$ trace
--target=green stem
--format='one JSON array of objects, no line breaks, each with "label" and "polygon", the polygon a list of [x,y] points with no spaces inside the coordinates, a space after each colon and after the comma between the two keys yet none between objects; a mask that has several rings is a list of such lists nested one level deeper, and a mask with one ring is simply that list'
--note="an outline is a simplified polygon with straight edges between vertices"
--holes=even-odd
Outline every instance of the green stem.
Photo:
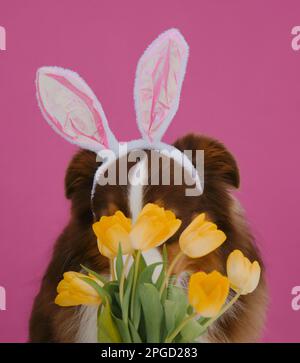
[{"label": "green stem", "polygon": [[228,304],[224,306],[216,316],[208,320],[202,327],[203,331],[204,331],[214,322],[223,314],[237,301],[241,294],[239,293],[237,293],[230,301]]},{"label": "green stem", "polygon": [[171,343],[176,337],[188,322],[195,318],[197,315],[197,313],[196,312],[191,315],[185,318],[171,334],[165,339],[165,343]]},{"label": "green stem", "polygon": [[122,306],[124,294],[124,290],[125,276],[126,272],[131,256],[131,254],[128,254],[126,258],[125,263],[123,267],[122,273],[120,281],[120,300]]},{"label": "green stem", "polygon": [[177,256],[176,255],[169,267],[166,275],[161,286],[160,291],[160,297],[161,297],[164,290],[168,285],[168,281],[171,275],[176,264],[184,255],[182,251],[180,252],[179,252]]},{"label": "green stem", "polygon": [[115,272],[114,263],[114,259],[110,259],[110,270],[112,281],[115,281],[116,279]]},{"label": "green stem", "polygon": [[135,296],[137,279],[139,267],[139,264],[141,255],[141,251],[139,250],[138,250],[135,258],[134,265],[135,263],[134,269],[135,267],[134,274],[133,285],[132,289],[131,302],[130,310],[131,314],[131,317],[133,317],[133,315]]}]

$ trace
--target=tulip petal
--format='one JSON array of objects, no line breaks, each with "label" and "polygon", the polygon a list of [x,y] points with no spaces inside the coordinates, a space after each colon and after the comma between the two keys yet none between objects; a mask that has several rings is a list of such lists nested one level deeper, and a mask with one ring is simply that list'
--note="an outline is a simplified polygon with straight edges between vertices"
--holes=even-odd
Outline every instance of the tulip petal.
[{"label": "tulip petal", "polygon": [[[92,296],[98,296],[98,294],[94,288],[86,282],[80,278],[76,277],[78,278],[74,278],[70,283],[70,287],[68,287],[74,291],[80,291],[81,294]],[[84,277],[90,279],[86,276],[84,276]]]},{"label": "tulip petal", "polygon": [[56,296],[55,300],[55,304],[65,307],[71,306],[84,305],[99,305],[101,302],[100,296],[96,297],[85,296],[81,294],[70,294],[68,291],[64,291]]},{"label": "tulip petal", "polygon": [[186,255],[192,258],[197,258],[202,257],[210,253],[219,247],[226,240],[226,236],[223,231],[217,230],[213,230],[215,231],[210,231],[203,235],[204,236],[199,236],[196,232],[192,233],[184,239],[180,238],[179,243],[182,250]]},{"label": "tulip petal", "polygon": [[64,291],[67,291],[70,287],[70,282],[69,282],[64,279],[62,280],[61,280],[57,286],[57,292],[60,293]]},{"label": "tulip petal", "polygon": [[101,299],[96,290],[85,281],[81,279],[83,278],[91,280],[101,283],[94,277],[89,277],[81,273],[76,272],[72,271],[67,271],[69,272],[64,273],[64,279],[58,284],[57,289],[58,294],[55,300],[55,303],[61,306],[74,306],[84,304],[101,304]]},{"label": "tulip petal", "polygon": [[198,302],[201,301],[206,301],[207,298],[202,286],[203,281],[205,280],[207,275],[205,272],[201,271],[196,273],[195,273],[190,277],[189,284],[188,293],[189,297],[189,301],[192,306],[198,306]]},{"label": "tulip petal", "polygon": [[176,219],[176,215],[170,210],[166,210],[164,213],[164,215],[165,219],[171,222],[175,220]]},{"label": "tulip petal", "polygon": [[148,217],[144,215],[136,224],[133,228],[130,235],[132,245],[134,249],[145,251],[151,248],[153,248],[159,245],[161,241],[164,237],[166,228],[162,222],[158,218],[154,217]]},{"label": "tulip petal", "polygon": [[261,270],[260,266],[257,261],[254,261],[252,264],[250,274],[249,280],[248,280],[244,290],[247,294],[253,292],[256,288],[258,285],[260,278]]},{"label": "tulip petal", "polygon": [[115,255],[112,250],[105,245],[98,239],[97,242],[98,247],[100,254],[110,259],[112,259],[116,256]]},{"label": "tulip petal", "polygon": [[138,218],[131,231],[130,236],[131,243],[133,248],[139,250],[146,251],[152,248],[158,247],[171,237],[179,228],[181,224],[180,220],[176,218],[175,214],[170,210],[165,211],[164,208],[159,207],[156,205],[148,203],[143,209]]},{"label": "tulip petal", "polygon": [[192,305],[199,314],[205,317],[212,317],[218,314],[225,302],[229,292],[229,282],[228,278],[222,275],[218,271],[214,271],[208,274],[204,272],[199,272],[192,275],[190,279],[188,295],[190,304]]},{"label": "tulip petal", "polygon": [[251,263],[248,258],[244,256],[242,252],[238,250],[234,250],[229,256],[227,260],[227,274],[231,284],[231,287],[240,294],[245,295],[255,290],[259,282],[261,270],[259,265],[257,261]]},{"label": "tulip petal", "polygon": [[126,231],[129,233],[131,229],[131,219],[127,218],[121,211],[117,211],[115,214],[115,216]]},{"label": "tulip petal", "polygon": [[[250,267],[245,259],[245,258],[241,251],[237,250],[234,250],[229,256],[227,260],[227,274],[230,280],[233,289],[237,291],[238,290],[242,289],[248,278],[249,272],[249,267]],[[248,262],[250,263],[249,259]]]},{"label": "tulip petal", "polygon": [[79,301],[75,299],[67,292],[62,292],[58,294],[55,299],[55,304],[65,307],[72,306],[80,305],[81,304],[77,302]]},{"label": "tulip petal", "polygon": [[180,227],[182,223],[183,222],[179,219],[176,219],[172,221],[169,225],[169,233],[165,239],[165,241],[167,240],[177,232]]},{"label": "tulip petal", "polygon": [[106,239],[103,243],[115,253],[115,257],[117,255],[119,247],[119,244],[121,244],[123,254],[127,254],[131,251],[131,247],[128,232],[121,225],[117,224],[116,224],[112,226],[107,230],[105,235]]},{"label": "tulip petal", "polygon": [[219,284],[222,277],[224,277],[217,271],[215,270],[210,273],[206,275],[205,284],[203,288],[207,296],[210,296],[214,291],[215,287]]},{"label": "tulip petal", "polygon": [[182,233],[181,236],[183,238],[190,233],[194,232],[196,230],[201,227],[202,224],[205,220],[205,213],[202,213],[192,220],[192,221],[185,229]]},{"label": "tulip petal", "polygon": [[103,232],[114,224],[113,216],[102,216],[99,221],[93,224],[92,227],[97,237],[101,236],[101,235]]},{"label": "tulip petal", "polygon": [[201,313],[202,317],[210,318],[216,316],[220,310],[224,303],[222,299],[221,298],[221,286],[217,285],[218,286],[215,286],[212,292],[207,298],[206,305],[203,309]]},{"label": "tulip petal", "polygon": [[201,235],[199,234],[204,234],[209,231],[212,231],[217,230],[217,225],[211,222],[206,221],[206,222],[203,223],[197,230],[198,234]]},{"label": "tulip petal", "polygon": [[78,272],[72,271],[68,271],[63,274],[64,280],[69,281],[67,282],[71,282],[74,278],[79,277],[85,277],[87,276],[83,274]]},{"label": "tulip petal", "polygon": [[131,252],[131,248],[129,238],[129,233],[131,229],[131,220],[124,215],[121,211],[117,211],[113,216],[102,216],[98,222],[94,223],[92,227],[94,232],[97,237],[98,247],[101,254],[111,259],[117,256],[120,242],[122,247],[122,252],[125,254]]},{"label": "tulip petal", "polygon": [[141,218],[146,215],[150,216],[157,215],[161,215],[163,211],[163,208],[159,207],[159,206],[152,203],[149,203],[145,205],[139,215],[137,220],[137,222],[139,218]]}]

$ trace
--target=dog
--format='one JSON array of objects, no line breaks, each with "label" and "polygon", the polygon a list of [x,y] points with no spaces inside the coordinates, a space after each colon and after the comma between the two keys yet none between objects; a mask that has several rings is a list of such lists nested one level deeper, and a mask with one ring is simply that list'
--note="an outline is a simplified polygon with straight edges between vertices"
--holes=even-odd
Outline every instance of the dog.
[{"label": "dog", "polygon": [[[98,253],[96,238],[92,230],[92,224],[104,215],[112,215],[119,209],[128,217],[134,217],[146,203],[155,203],[174,212],[182,221],[179,231],[166,242],[170,263],[179,251],[178,238],[183,229],[200,213],[205,212],[208,219],[217,224],[219,228],[225,232],[227,239],[221,247],[204,257],[197,259],[191,259],[187,257],[176,266],[175,272],[178,276],[187,271],[192,272],[200,271],[210,272],[215,269],[226,275],[226,261],[229,253],[235,249],[240,249],[252,261],[257,260],[262,268],[261,278],[258,287],[253,293],[239,298],[238,302],[211,326],[201,340],[207,342],[255,342],[259,340],[263,329],[267,304],[267,292],[264,265],[257,246],[248,226],[242,208],[231,192],[239,187],[240,179],[237,163],[231,153],[218,141],[202,135],[190,134],[177,140],[173,145],[180,150],[193,150],[193,164],[196,150],[204,150],[204,190],[201,196],[185,196],[186,185],[163,185],[161,177],[158,184],[140,187],[129,185],[97,185],[91,205],[91,192],[95,173],[101,163],[96,161],[96,154],[88,150],[80,150],[71,160],[65,176],[65,195],[71,202],[71,214],[70,221],[57,240],[54,249],[52,258],[43,278],[39,293],[35,299],[31,315],[29,338],[30,342],[96,342],[96,309],[92,307],[71,307],[63,308],[54,304],[57,286],[65,271],[79,271],[82,264],[102,274],[109,274],[109,260]],[[128,169],[134,166],[135,162],[128,162]],[[156,251],[157,255],[162,253],[160,248]],[[162,174],[162,165],[160,165],[160,174]]]}]

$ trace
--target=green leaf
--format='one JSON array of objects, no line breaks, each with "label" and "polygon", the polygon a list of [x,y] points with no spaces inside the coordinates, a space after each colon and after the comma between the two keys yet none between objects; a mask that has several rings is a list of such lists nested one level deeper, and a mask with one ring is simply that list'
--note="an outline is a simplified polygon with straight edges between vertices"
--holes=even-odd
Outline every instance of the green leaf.
[{"label": "green leaf", "polygon": [[174,301],[169,300],[165,300],[164,307],[165,318],[166,330],[165,334],[166,336],[174,330],[175,326],[175,316],[174,312],[176,309],[176,302]]},{"label": "green leaf", "polygon": [[111,301],[111,297],[107,291],[102,287],[100,286],[94,281],[87,277],[80,277],[80,279],[81,279],[87,283],[95,289],[101,298],[102,300],[102,302],[104,305],[107,299],[110,303]]},{"label": "green leaf", "polygon": [[140,257],[139,268],[139,275],[147,266],[147,264],[144,257],[142,253],[141,253]]},{"label": "green leaf", "polygon": [[118,281],[120,281],[124,266],[123,261],[122,254],[122,250],[121,243],[119,243],[118,252],[118,254],[116,260],[116,273]]},{"label": "green leaf", "polygon": [[120,317],[121,317],[121,312],[119,296],[119,285],[117,281],[111,281],[109,282],[102,288],[109,294],[110,298],[110,303],[112,312],[115,316]]},{"label": "green leaf", "polygon": [[122,341],[125,343],[130,343],[132,342],[129,329],[128,328],[128,327],[123,320],[119,319],[114,316],[113,317],[115,322],[118,328],[118,330],[122,338]]},{"label": "green leaf", "polygon": [[109,293],[110,296],[112,296],[112,294],[117,293],[119,290],[119,285],[117,281],[109,281],[108,283],[104,285],[103,289],[108,293]]},{"label": "green leaf", "polygon": [[133,282],[134,270],[134,263],[131,267],[126,280],[125,287],[125,289],[123,301],[122,307],[121,305],[123,319],[127,325],[128,320],[129,310],[129,305],[131,293],[132,286]]},{"label": "green leaf", "polygon": [[131,321],[129,319],[129,325],[132,338],[133,343],[142,343],[141,337],[140,336],[138,332]]},{"label": "green leaf", "polygon": [[162,264],[162,262],[158,262],[147,266],[141,273],[139,276],[138,281],[138,283],[144,284],[142,283],[148,283],[152,284],[153,282],[152,278],[154,271],[156,268],[158,266]]},{"label": "green leaf", "polygon": [[118,305],[121,306],[120,303],[120,297],[118,292],[117,291],[114,295],[114,298]]},{"label": "green leaf", "polygon": [[[138,283],[139,278],[147,267],[147,264],[142,253],[139,251],[135,251],[134,254],[134,262],[132,265],[132,269],[134,270],[137,263],[138,263],[137,279],[135,287],[135,291],[132,291],[131,295],[134,294],[134,299],[132,295],[131,297],[131,301],[130,312],[130,318],[131,318],[136,329],[138,330],[139,322],[140,321],[141,307],[139,302],[138,291],[139,281]],[[139,252],[139,261],[137,261],[137,255]]]},{"label": "green leaf", "polygon": [[105,330],[103,329],[99,330],[98,331],[98,342],[101,343],[113,343],[113,342],[109,336],[107,335]]},{"label": "green leaf", "polygon": [[105,284],[109,281],[106,278],[97,273],[81,264],[80,266],[87,272],[94,276],[95,277],[104,284]]},{"label": "green leaf", "polygon": [[193,342],[196,338],[197,338],[204,332],[202,327],[201,326],[197,321],[198,320],[192,320],[188,322],[181,331],[180,334],[183,341],[189,343]]},{"label": "green leaf", "polygon": [[132,318],[135,329],[138,329],[139,327],[140,320],[141,316],[141,305],[139,293],[139,285],[136,289],[136,295],[134,303],[133,316]]},{"label": "green leaf", "polygon": [[188,306],[188,303],[187,298],[185,292],[182,288],[175,286],[169,286],[168,291],[168,299],[175,302],[176,304],[175,308],[173,312],[175,317],[175,322],[176,326],[181,322],[186,315]]},{"label": "green leaf", "polygon": [[160,300],[159,292],[154,285],[146,283],[141,285],[138,290],[142,306],[143,314],[145,322],[147,342],[150,343],[160,343],[161,330],[163,315],[163,309]]},{"label": "green leaf", "polygon": [[112,317],[110,305],[107,299],[106,300],[105,305],[101,305],[101,306],[98,311],[98,342],[103,343],[118,343],[122,342],[122,340],[118,330],[114,321]]},{"label": "green leaf", "polygon": [[152,278],[155,268],[161,264],[161,262],[157,262],[159,263],[154,263],[148,266],[146,266],[139,276],[137,283],[136,292],[134,301],[133,316],[132,318],[135,329],[138,329],[139,323],[140,322],[141,306],[139,294],[139,292],[138,292],[140,284],[147,283],[151,283],[152,285]]}]

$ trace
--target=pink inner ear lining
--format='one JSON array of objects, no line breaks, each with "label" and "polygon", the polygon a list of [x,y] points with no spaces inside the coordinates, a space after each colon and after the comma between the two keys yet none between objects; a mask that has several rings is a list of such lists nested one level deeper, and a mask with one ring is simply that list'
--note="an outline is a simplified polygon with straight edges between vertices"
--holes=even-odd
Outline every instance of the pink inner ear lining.
[{"label": "pink inner ear lining", "polygon": [[93,102],[93,101],[88,95],[77,88],[67,79],[65,77],[53,74],[47,74],[47,76],[48,76],[55,79],[65,86],[67,88],[77,95],[77,96],[83,100],[89,109],[93,116],[100,140],[92,136],[85,135],[81,131],[76,128],[77,132],[78,132],[84,136],[91,137],[94,141],[99,142],[107,148],[108,148],[108,144],[101,118],[98,112],[95,108]]},{"label": "pink inner ear lining", "polygon": [[179,31],[175,29],[171,29],[158,37],[149,47],[139,61],[135,88],[136,106],[139,126],[149,141],[152,142],[156,139],[159,140],[178,109],[179,96],[185,70],[188,54],[188,46]]},{"label": "pink inner ear lining", "polygon": [[[150,115],[151,118],[147,132],[148,136],[152,138],[151,134],[160,126],[163,120],[162,119],[163,115],[161,115],[161,120],[159,120],[154,130],[152,130],[154,123],[155,117],[156,119],[155,109],[154,105],[158,102],[160,91],[160,89],[162,85],[163,80],[162,78],[169,73],[170,65],[169,67],[169,62],[170,61],[165,61],[163,67],[163,73],[161,77],[159,79],[154,85],[153,92],[153,97]],[[155,74],[159,72],[159,66],[163,61],[164,60],[162,56],[161,56],[154,69],[152,75],[155,79]],[[170,58],[170,47],[171,39],[169,39],[168,42],[167,50],[167,54],[166,58],[169,60]],[[170,106],[160,103],[160,104],[165,110],[169,110]],[[168,95],[166,87],[166,83],[164,85],[167,101],[168,103]],[[164,112],[163,111],[162,109],[160,113]]]},{"label": "pink inner ear lining", "polygon": [[[94,105],[94,100],[85,93],[76,87],[65,77],[57,74],[51,73],[43,73],[47,76],[54,79],[79,97],[86,105],[91,113],[92,113],[95,124],[99,138],[90,135],[86,135],[80,130],[76,126],[72,119],[71,122],[72,126],[76,133],[85,137],[93,140],[98,143],[101,143],[104,147],[108,148],[108,143],[105,131],[103,125],[101,117]],[[51,120],[61,133],[62,133],[72,140],[76,140],[77,138],[76,136],[72,136],[65,132],[60,122],[54,117],[48,113],[42,101],[39,86],[39,82],[37,82],[37,88],[39,100],[42,107],[43,111]]]}]

